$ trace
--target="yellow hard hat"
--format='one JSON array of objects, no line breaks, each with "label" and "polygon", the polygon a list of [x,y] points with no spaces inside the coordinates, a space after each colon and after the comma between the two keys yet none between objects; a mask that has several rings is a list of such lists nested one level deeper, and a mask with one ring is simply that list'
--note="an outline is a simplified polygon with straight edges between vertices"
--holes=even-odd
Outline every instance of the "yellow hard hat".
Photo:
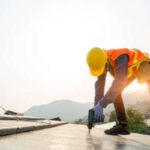
[{"label": "yellow hard hat", "polygon": [[104,72],[106,63],[107,61],[107,54],[105,49],[103,49],[95,47],[95,48],[90,49],[90,50],[87,55],[87,63],[89,67],[90,71],[93,76],[98,76],[102,74]]}]

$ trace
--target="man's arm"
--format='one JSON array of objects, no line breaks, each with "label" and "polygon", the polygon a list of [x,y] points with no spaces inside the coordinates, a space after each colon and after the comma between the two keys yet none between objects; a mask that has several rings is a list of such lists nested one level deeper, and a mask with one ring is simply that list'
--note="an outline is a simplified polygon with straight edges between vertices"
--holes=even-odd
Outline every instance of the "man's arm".
[{"label": "man's arm", "polygon": [[99,102],[99,101],[104,95],[105,82],[107,70],[105,68],[105,72],[97,78],[97,81],[95,83],[95,96],[94,105],[98,104],[96,103]]},{"label": "man's arm", "polygon": [[121,93],[126,86],[128,80],[127,76],[128,78],[128,63],[129,59],[127,55],[121,55],[116,61],[116,68],[114,73],[115,73],[114,75],[115,77],[112,84],[110,88],[103,98],[100,100],[100,104],[105,108],[108,104],[114,102],[118,95],[121,94]]}]

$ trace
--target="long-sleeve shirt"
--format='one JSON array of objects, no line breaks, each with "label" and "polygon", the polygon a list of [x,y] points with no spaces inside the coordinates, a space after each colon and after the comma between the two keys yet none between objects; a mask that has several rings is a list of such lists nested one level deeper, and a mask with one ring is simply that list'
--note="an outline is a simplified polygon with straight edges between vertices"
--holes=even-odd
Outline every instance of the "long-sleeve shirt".
[{"label": "long-sleeve shirt", "polygon": [[[101,104],[104,108],[108,105],[108,104],[114,102],[118,95],[119,96],[123,90],[126,86],[128,81],[128,63],[129,59],[128,55],[124,54],[120,56],[116,59],[116,66],[114,70],[109,62],[106,65],[105,70],[103,74],[99,76],[95,84],[95,105],[99,100]],[[114,79],[111,86],[107,92],[104,96],[105,81],[107,73],[108,72],[109,72],[114,75]]]}]

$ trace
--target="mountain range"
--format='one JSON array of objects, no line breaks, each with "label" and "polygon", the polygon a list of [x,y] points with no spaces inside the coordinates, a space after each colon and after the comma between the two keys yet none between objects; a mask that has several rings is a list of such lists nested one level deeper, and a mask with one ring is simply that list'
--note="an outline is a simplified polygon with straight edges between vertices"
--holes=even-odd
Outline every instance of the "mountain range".
[{"label": "mountain range", "polygon": [[43,117],[48,119],[52,118],[59,117],[63,120],[65,121],[72,122],[80,118],[83,118],[86,114],[87,116],[88,109],[92,108],[92,103],[79,103],[69,100],[59,100],[48,104],[38,106],[34,106],[32,107],[24,113],[24,114],[28,116]]}]

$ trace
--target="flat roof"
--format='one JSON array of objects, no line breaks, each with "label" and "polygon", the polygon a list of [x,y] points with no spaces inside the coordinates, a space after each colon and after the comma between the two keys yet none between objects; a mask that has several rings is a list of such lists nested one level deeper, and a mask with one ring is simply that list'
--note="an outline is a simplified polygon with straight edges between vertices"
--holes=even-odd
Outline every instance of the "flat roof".
[{"label": "flat roof", "polygon": [[90,135],[87,128],[85,125],[65,124],[67,125],[56,126],[58,127],[44,129],[36,131],[33,131],[24,133],[5,136],[0,137],[0,149],[3,150],[26,150],[31,149],[42,150],[150,150],[150,136],[141,134],[131,133],[130,135],[120,136],[112,136],[104,134],[104,129],[102,128],[96,127],[91,131]]}]

